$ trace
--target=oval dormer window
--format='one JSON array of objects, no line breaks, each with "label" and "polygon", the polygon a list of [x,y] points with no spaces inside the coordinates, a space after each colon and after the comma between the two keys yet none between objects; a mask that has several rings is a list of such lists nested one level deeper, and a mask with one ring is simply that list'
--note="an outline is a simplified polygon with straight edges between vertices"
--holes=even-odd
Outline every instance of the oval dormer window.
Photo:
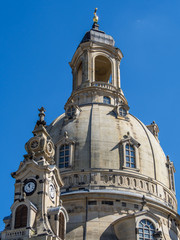
[{"label": "oval dormer window", "polygon": [[125,117],[127,113],[127,111],[122,107],[120,107],[119,110],[119,115]]},{"label": "oval dormer window", "polygon": [[75,114],[76,110],[74,106],[70,106],[70,108],[69,106],[66,112],[66,113],[69,118],[73,118],[73,117]]}]

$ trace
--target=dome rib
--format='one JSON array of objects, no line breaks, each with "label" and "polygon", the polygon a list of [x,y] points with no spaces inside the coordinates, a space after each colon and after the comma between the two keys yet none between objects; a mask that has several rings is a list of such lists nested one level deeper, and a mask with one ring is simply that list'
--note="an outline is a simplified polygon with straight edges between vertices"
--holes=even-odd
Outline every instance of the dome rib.
[{"label": "dome rib", "polygon": [[155,180],[157,180],[156,171],[156,166],[154,152],[151,141],[150,140],[149,136],[144,126],[140,120],[131,114],[130,115],[136,119],[142,127],[144,130],[148,139],[152,152],[154,167],[154,174]]}]

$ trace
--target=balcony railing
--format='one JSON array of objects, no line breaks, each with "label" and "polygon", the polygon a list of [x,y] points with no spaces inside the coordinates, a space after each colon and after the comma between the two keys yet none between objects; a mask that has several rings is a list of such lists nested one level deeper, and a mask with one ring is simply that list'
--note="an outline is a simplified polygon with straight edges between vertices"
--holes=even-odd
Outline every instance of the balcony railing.
[{"label": "balcony railing", "polygon": [[82,88],[86,87],[84,88],[89,87],[96,87],[105,88],[113,91],[117,91],[117,88],[114,86],[112,84],[103,82],[96,81],[94,82],[89,82],[83,83],[80,87],[79,85],[78,89]]},{"label": "balcony railing", "polygon": [[5,235],[5,239],[14,239],[18,237],[29,237],[30,230],[29,229],[21,228],[19,229],[9,230],[2,232],[2,235]]},{"label": "balcony railing", "polygon": [[104,88],[111,90],[117,90],[117,88],[111,84],[109,83],[94,81],[96,82],[91,82],[91,86],[99,87]]}]

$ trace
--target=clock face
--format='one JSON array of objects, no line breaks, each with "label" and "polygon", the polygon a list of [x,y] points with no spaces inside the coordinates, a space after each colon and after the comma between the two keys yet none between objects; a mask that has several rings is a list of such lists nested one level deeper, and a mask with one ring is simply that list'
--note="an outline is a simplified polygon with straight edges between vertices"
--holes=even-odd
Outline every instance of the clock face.
[{"label": "clock face", "polygon": [[31,148],[33,148],[33,149],[37,148],[39,144],[37,140],[35,140],[31,142]]},{"label": "clock face", "polygon": [[36,189],[36,182],[34,180],[30,180],[26,182],[24,186],[24,192],[28,195],[29,195],[33,194]]},{"label": "clock face", "polygon": [[54,199],[55,197],[55,188],[53,184],[51,183],[49,186],[49,194],[51,199]]}]

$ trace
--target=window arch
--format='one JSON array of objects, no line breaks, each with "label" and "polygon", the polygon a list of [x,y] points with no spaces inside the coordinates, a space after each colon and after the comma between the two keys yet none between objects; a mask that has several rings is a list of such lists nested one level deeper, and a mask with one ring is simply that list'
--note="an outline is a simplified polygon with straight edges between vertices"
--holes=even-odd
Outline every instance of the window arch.
[{"label": "window arch", "polygon": [[154,240],[154,237],[153,236],[155,232],[155,228],[153,224],[153,223],[146,219],[144,219],[140,221],[139,224],[139,240]]},{"label": "window arch", "polygon": [[110,83],[111,79],[112,71],[111,63],[109,59],[107,57],[100,55],[95,58],[95,81],[106,82],[106,83]]},{"label": "window arch", "polygon": [[18,206],[15,213],[15,224],[14,228],[22,228],[27,226],[27,218],[28,210],[27,206],[23,204],[23,205]]},{"label": "window arch", "polygon": [[68,168],[69,166],[70,153],[70,149],[69,144],[64,144],[60,146],[59,151],[59,166],[60,170],[62,168]]},{"label": "window arch", "polygon": [[110,97],[104,96],[103,99],[103,103],[107,104],[111,104],[111,100]]},{"label": "window arch", "polygon": [[59,216],[59,237],[63,240],[65,239],[65,219],[63,213],[61,212]]},{"label": "window arch", "polygon": [[81,61],[78,67],[77,74],[77,87],[81,85],[82,81],[82,63]]},{"label": "window arch", "polygon": [[135,151],[134,146],[128,143],[126,145],[126,167],[134,168],[136,167],[135,160]]}]

